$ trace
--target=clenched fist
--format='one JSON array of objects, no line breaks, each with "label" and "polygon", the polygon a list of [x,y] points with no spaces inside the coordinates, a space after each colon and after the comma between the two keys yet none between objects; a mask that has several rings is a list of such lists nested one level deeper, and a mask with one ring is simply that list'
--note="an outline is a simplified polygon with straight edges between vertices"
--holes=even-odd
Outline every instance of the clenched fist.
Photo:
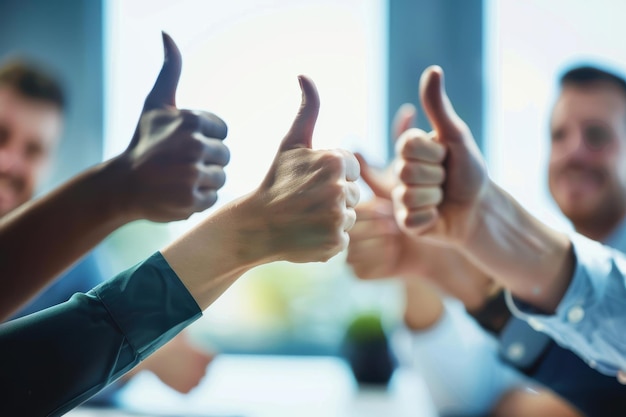
[{"label": "clenched fist", "polygon": [[359,165],[354,155],[344,150],[312,150],[312,137],[319,110],[319,97],[314,83],[307,77],[299,76],[302,93],[302,104],[290,130],[285,137],[265,178],[259,188],[253,192],[250,201],[255,218],[249,231],[251,237],[263,236],[262,251],[274,260],[288,260],[294,262],[325,261],[347,247],[349,240],[347,232],[354,224],[356,217],[354,208],[359,199],[359,189],[355,182],[359,175]]},{"label": "clenched fist", "polygon": [[441,242],[459,244],[466,242],[475,231],[476,223],[473,219],[482,195],[488,187],[489,181],[482,157],[468,127],[455,112],[443,87],[443,71],[438,67],[429,67],[423,72],[420,83],[420,92],[421,100],[427,116],[434,128],[432,132],[428,133],[418,129],[411,129],[405,132],[399,140],[396,147],[397,167],[400,182],[392,192],[397,222],[407,233]]},{"label": "clenched fist", "polygon": [[217,190],[223,186],[225,181],[224,167],[229,161],[229,151],[222,141],[227,136],[227,126],[219,117],[207,112],[178,109],[175,103],[175,94],[181,71],[181,55],[173,40],[164,33],[163,37],[165,56],[163,67],[153,88],[147,98],[133,138],[128,148],[114,161],[120,168],[120,207],[129,220],[142,219],[163,222],[184,219],[213,205],[217,198]]}]

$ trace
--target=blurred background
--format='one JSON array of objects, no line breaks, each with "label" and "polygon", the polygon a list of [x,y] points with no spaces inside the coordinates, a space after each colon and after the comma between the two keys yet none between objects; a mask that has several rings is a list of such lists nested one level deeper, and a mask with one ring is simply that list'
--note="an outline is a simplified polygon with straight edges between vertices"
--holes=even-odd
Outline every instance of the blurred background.
[{"label": "blurred background", "polygon": [[[626,28],[619,22],[626,13],[626,4],[617,0],[551,0],[502,1],[477,0],[182,0],[174,2],[161,0],[1,0],[0,5],[0,57],[25,56],[43,62],[60,76],[70,97],[65,132],[55,168],[41,193],[85,168],[126,148],[145,99],[162,63],[161,29],[171,34],[183,54],[183,70],[177,97],[178,107],[211,110],[229,123],[228,145],[233,156],[227,170],[228,179],[216,207],[255,188],[269,166],[280,141],[296,113],[300,98],[296,75],[308,74],[317,82],[322,105],[314,139],[316,148],[342,147],[364,153],[374,164],[385,165],[390,155],[390,121],[399,105],[410,101],[419,106],[417,92],[420,73],[432,63],[445,69],[448,92],[460,116],[468,123],[487,159],[489,168],[495,180],[541,218],[563,228],[570,227],[556,211],[544,185],[548,139],[548,117],[560,71],[571,64],[589,60],[621,71],[626,64]],[[277,262],[244,275],[191,329],[197,343],[225,352],[318,355],[337,354],[348,322],[361,313],[377,313],[388,330],[399,324],[403,301],[399,286],[392,281],[364,282],[355,279],[341,254],[326,264],[295,265]],[[213,208],[186,221],[163,225],[137,221],[116,232],[100,247],[101,264],[107,276],[129,267],[203,219]],[[426,119],[418,113],[418,127],[429,128]],[[365,187],[361,198],[369,197]]]}]

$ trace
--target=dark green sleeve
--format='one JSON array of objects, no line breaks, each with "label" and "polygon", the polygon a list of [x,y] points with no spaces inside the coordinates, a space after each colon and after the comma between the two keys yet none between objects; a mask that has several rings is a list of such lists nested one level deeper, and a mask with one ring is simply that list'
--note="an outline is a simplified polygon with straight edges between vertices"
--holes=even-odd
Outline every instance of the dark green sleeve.
[{"label": "dark green sleeve", "polygon": [[98,286],[86,294],[77,293],[67,302],[31,315],[5,323],[0,329],[0,415],[22,415],[35,416],[60,415],[80,404],[128,371],[202,315],[195,301],[159,252],[145,261]]}]

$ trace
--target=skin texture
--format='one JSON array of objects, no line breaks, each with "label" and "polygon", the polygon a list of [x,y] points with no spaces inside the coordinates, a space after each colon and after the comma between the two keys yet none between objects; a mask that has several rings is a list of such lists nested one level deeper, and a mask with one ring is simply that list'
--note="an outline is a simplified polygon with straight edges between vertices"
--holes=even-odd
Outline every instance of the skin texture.
[{"label": "skin texture", "polygon": [[[92,167],[43,197],[24,203],[31,197],[36,180],[43,171],[60,129],[60,112],[50,105],[18,96],[12,90],[0,87],[0,109],[14,108],[8,115],[0,118],[0,207],[4,215],[0,221],[0,268],[4,279],[0,299],[0,317],[7,317],[34,294],[118,227],[137,219],[167,221],[183,219],[214,204],[217,190],[223,185],[225,178],[223,167],[229,161],[229,152],[222,142],[227,132],[226,124],[213,114],[176,109],[174,99],[181,66],[180,53],[170,37],[164,34],[165,62],[153,89],[148,96],[135,133],[127,150],[113,159]],[[63,244],[50,244],[62,238]],[[24,115],[17,115],[17,110],[25,110]]]},{"label": "skin texture", "polygon": [[[410,174],[401,176],[392,193],[396,220],[401,229],[410,236],[456,247],[467,259],[522,299],[549,313],[554,311],[570,282],[574,266],[574,257],[567,236],[548,227],[530,215],[511,197],[489,179],[484,162],[469,129],[454,111],[443,86],[443,71],[438,67],[430,67],[423,72],[420,83],[420,95],[426,114],[434,128],[433,132],[413,131],[399,140],[396,155],[399,165]],[[439,174],[441,167],[445,175]]]},{"label": "skin texture", "polygon": [[553,109],[550,126],[551,134],[551,145],[548,174],[550,191],[560,209],[573,223],[577,231],[595,240],[603,240],[620,223],[626,212],[626,96],[620,88],[608,81],[597,81],[589,85],[565,85]]},{"label": "skin texture", "polygon": [[[461,300],[470,311],[481,307],[487,297],[500,287],[492,278],[467,258],[455,245],[448,241],[434,243],[427,238],[415,234],[411,236],[402,232],[393,218],[393,205],[389,198],[395,186],[405,187],[403,191],[414,185],[416,189],[403,195],[407,206],[412,202],[428,200],[429,191],[422,189],[437,184],[442,185],[445,180],[444,150],[437,149],[436,134],[410,128],[415,117],[415,108],[411,105],[404,105],[398,110],[394,123],[394,135],[397,139],[396,147],[400,156],[395,163],[395,169],[391,166],[384,170],[377,170],[370,166],[362,156],[358,155],[363,179],[374,192],[374,198],[357,206],[358,221],[351,232],[351,240],[347,260],[358,277],[364,279],[399,277],[404,281],[406,298],[404,320],[408,328],[415,330],[425,330],[437,322],[443,313],[443,305],[439,293],[444,292]],[[537,415],[538,410],[557,416],[580,415],[567,402],[551,392],[544,390],[532,393],[522,390],[513,390],[501,399],[494,410],[495,416],[518,415]],[[467,166],[480,166],[481,162],[470,163],[466,161]],[[462,132],[467,128],[459,124],[458,131]],[[422,158],[432,163],[423,163]]]},{"label": "skin texture", "polygon": [[[184,218],[213,204],[217,191],[224,182],[223,166],[228,162],[229,154],[221,140],[226,136],[226,124],[210,113],[176,109],[174,98],[182,60],[173,41],[164,34],[166,58],[163,69],[145,104],[137,129],[127,150],[115,159],[90,169],[59,189],[37,201],[27,204],[53,156],[53,151],[61,138],[62,111],[50,102],[26,97],[8,85],[0,87],[0,229],[0,245],[3,249],[3,276],[13,279],[4,283],[10,290],[3,292],[2,313],[7,314],[58,273],[117,227],[132,220],[141,218],[162,221]],[[187,392],[199,383],[213,357],[212,353],[204,352],[191,344],[183,333],[137,366],[125,379],[142,370],[151,370],[166,384],[179,392]],[[32,262],[33,253],[37,253],[37,262]],[[63,245],[54,244],[61,236]]]},{"label": "skin texture", "polygon": [[[425,239],[417,239],[406,234],[400,229],[395,220],[391,193],[397,182],[396,174],[402,177],[408,175],[399,164],[387,166],[383,171],[370,166],[362,155],[357,155],[361,166],[361,176],[374,193],[374,198],[357,206],[357,221],[350,233],[350,243],[347,260],[359,278],[370,279],[389,277],[402,277],[407,291],[407,300],[417,300],[406,304],[405,318],[413,329],[416,323],[431,324],[435,321],[441,311],[441,300],[426,302],[429,296],[440,298],[436,291],[442,291],[462,300],[469,310],[479,308],[493,289],[493,281],[482,271],[469,262],[456,248],[448,245],[435,244]],[[415,109],[412,105],[406,104],[399,108],[395,118],[393,137],[397,138],[397,145],[401,144],[408,137],[420,131],[411,128],[415,115]],[[423,320],[426,315],[431,320]]]},{"label": "skin texture", "polygon": [[355,208],[359,198],[359,189],[355,182],[359,175],[358,160],[351,154],[342,150],[312,150],[312,136],[319,109],[319,98],[315,85],[307,77],[299,76],[302,93],[302,104],[290,130],[282,141],[264,180],[254,191],[222,207],[197,227],[163,250],[162,254],[189,290],[201,308],[206,308],[240,276],[253,267],[277,260],[296,262],[324,262],[347,247],[349,239],[348,232],[355,222]]}]

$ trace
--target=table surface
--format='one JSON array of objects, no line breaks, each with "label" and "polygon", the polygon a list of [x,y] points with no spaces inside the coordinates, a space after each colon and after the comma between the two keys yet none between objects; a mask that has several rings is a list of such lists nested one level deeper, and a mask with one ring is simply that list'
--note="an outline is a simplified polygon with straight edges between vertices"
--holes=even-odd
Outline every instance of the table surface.
[{"label": "table surface", "polygon": [[170,389],[149,373],[139,374],[120,392],[120,401],[124,408],[120,410],[98,409],[79,407],[66,415],[73,417],[125,417],[129,416],[180,417],[184,416],[207,417],[294,417],[324,416],[329,417],[403,417],[407,416],[433,417],[437,415],[425,385],[418,375],[407,369],[398,368],[387,388],[373,387],[358,387],[347,364],[337,357],[312,357],[236,355],[219,355],[209,367],[207,374],[199,386],[187,395],[181,395]]}]

